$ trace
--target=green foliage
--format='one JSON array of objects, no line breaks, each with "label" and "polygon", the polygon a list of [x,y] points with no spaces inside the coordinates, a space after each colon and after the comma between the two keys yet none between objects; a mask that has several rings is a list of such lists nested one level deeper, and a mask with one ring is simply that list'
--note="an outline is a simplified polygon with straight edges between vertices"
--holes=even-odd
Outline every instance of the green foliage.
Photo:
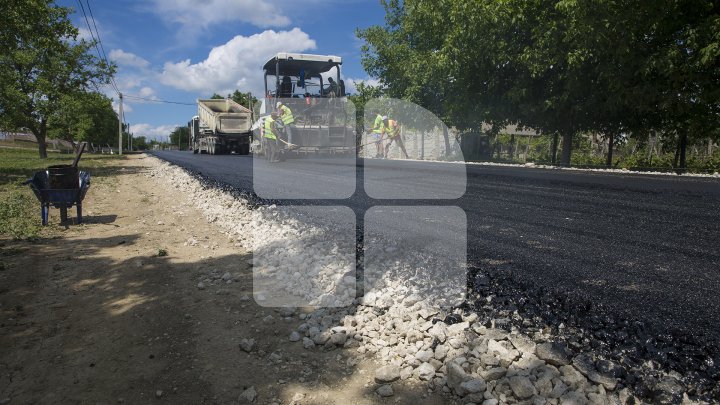
[{"label": "green foliage", "polygon": [[33,239],[37,237],[41,229],[41,225],[38,212],[34,208],[40,206],[29,191],[30,190],[16,188],[9,192],[0,192],[0,236],[9,237],[16,239]]},{"label": "green foliage", "polygon": [[[47,159],[41,159],[34,150],[26,149],[12,149],[0,148],[0,191],[3,191],[2,187],[7,185],[20,183],[33,175],[35,171],[41,170],[45,168],[49,165],[60,164],[68,164],[72,162],[73,156],[68,154],[51,153]],[[84,159],[80,162],[85,163]]]},{"label": "green foliage", "polygon": [[[31,177],[37,170],[44,170],[48,165],[71,164],[74,158],[73,154],[50,153],[48,157],[44,159],[40,158],[37,153],[30,149],[22,149],[0,148],[0,192],[10,190],[3,187],[10,187],[15,184],[19,184]],[[108,160],[124,159],[124,156],[91,154],[86,152],[80,161],[79,166],[81,170],[88,170],[94,175],[100,173],[104,173],[102,170]]]},{"label": "green foliage", "polygon": [[229,97],[239,104],[248,107],[251,100],[253,106],[258,104],[258,99],[250,93],[243,93],[236,89]]},{"label": "green foliage", "polygon": [[112,144],[117,142],[118,130],[118,119],[112,107],[112,101],[104,95],[96,92],[80,92],[61,96],[57,113],[52,115],[48,122],[48,137],[63,139],[74,143],[76,142],[85,141],[97,144]]},{"label": "green foliage", "polygon": [[69,18],[70,9],[57,6],[51,0],[6,0],[0,3],[0,109],[0,122],[7,129],[28,128],[38,139],[39,153],[42,158],[47,157],[45,140],[48,134],[48,123],[54,115],[59,114],[69,103],[67,98],[88,91],[91,87],[108,82],[115,69],[92,55],[90,50],[93,44],[83,40],[77,41],[78,30],[73,26]]},{"label": "green foliage", "polygon": [[382,88],[378,86],[370,86],[363,82],[358,82],[356,85],[356,93],[354,94],[348,95],[348,99],[354,104],[356,115],[356,130],[359,137],[362,133],[366,124],[364,121],[365,111],[365,106],[368,101],[381,97],[383,94]]},{"label": "green foliage", "polygon": [[215,93],[209,98],[214,99],[224,99],[229,98],[241,105],[247,107],[249,106],[249,102],[252,101],[252,104],[255,105],[258,103],[258,99],[249,92],[245,93],[241,92],[236,89],[232,94],[228,94],[226,98],[216,93]]},{"label": "green foliage", "polygon": [[720,124],[720,88],[716,85],[720,72],[720,3],[707,0],[694,0],[651,2],[636,0],[603,1],[589,0],[534,1],[512,0],[493,2],[441,0],[430,2],[419,0],[386,0],[386,24],[358,31],[357,35],[364,41],[362,61],[366,70],[381,80],[388,95],[413,101],[434,112],[450,125],[475,132],[485,122],[501,128],[508,123],[517,123],[547,134],[560,133],[563,139],[563,164],[571,163],[571,145],[576,144],[577,134],[589,131],[604,134],[631,133],[633,137],[642,138],[652,131],[677,132],[679,141],[717,137]]},{"label": "green foliage", "polygon": [[170,135],[170,141],[172,145],[178,146],[178,145],[182,148],[186,148],[188,144],[190,135],[190,128],[185,126],[179,126],[174,129]]},{"label": "green foliage", "polygon": [[[28,149],[12,149],[0,148],[0,237],[10,237],[18,239],[32,239],[41,235],[40,205],[29,187],[23,183],[37,171],[45,169],[49,165],[70,164],[75,156],[68,154],[50,153],[47,159],[41,159],[35,151]],[[108,175],[113,170],[106,168],[107,160],[124,159],[124,157],[116,155],[97,155],[85,153],[79,163],[81,170],[89,171],[95,179]]]},{"label": "green foliage", "polygon": [[133,138],[133,147],[138,150],[147,150],[148,148],[148,144],[145,136],[138,136]]}]

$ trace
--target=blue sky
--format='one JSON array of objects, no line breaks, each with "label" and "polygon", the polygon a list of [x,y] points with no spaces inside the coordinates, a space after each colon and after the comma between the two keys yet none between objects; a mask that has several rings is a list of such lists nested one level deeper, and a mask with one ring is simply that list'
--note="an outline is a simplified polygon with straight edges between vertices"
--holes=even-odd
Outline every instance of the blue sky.
[{"label": "blue sky", "polygon": [[[355,29],[383,23],[385,11],[378,0],[307,0],[302,2],[290,0],[166,0],[121,1],[90,0],[90,5],[106,55],[118,65],[116,82],[121,91],[129,96],[193,103],[197,98],[208,97],[215,92],[223,94],[235,89],[258,92],[262,87],[262,64],[276,52],[285,51],[337,55],[343,57],[343,75],[350,91],[357,80],[371,80],[360,65],[360,42],[355,36]],[[135,135],[155,138],[167,135],[175,126],[185,125],[198,109],[194,106],[147,102],[127,97],[125,101],[125,117]],[[57,4],[75,9],[72,20],[79,29],[82,37],[89,38],[90,32],[77,0],[60,0]],[[118,95],[109,87],[103,90],[116,101]],[[91,27],[93,23],[85,0],[80,0],[84,6]]]}]

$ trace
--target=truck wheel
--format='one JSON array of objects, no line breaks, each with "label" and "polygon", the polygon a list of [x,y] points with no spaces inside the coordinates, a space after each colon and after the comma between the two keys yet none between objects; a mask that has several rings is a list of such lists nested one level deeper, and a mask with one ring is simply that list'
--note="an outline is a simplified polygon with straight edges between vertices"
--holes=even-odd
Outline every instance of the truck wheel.
[{"label": "truck wheel", "polygon": [[200,150],[193,147],[193,154],[198,154],[199,151]]},{"label": "truck wheel", "polygon": [[241,145],[238,149],[238,153],[241,155],[248,155],[250,150],[250,146],[249,144],[247,145]]}]

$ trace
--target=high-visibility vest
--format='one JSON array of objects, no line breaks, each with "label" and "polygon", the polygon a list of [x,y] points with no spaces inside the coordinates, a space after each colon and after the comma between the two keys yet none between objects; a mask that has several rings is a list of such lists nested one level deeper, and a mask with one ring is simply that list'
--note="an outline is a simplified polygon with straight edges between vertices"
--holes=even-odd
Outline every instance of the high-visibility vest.
[{"label": "high-visibility vest", "polygon": [[382,116],[378,114],[374,122],[372,133],[381,134],[383,133],[383,126],[384,128]]},{"label": "high-visibility vest", "polygon": [[276,140],[277,138],[274,132],[273,127],[274,120],[271,116],[267,116],[265,119],[264,126],[264,132],[263,136],[266,138]]},{"label": "high-visibility vest", "polygon": [[287,106],[283,104],[280,108],[282,112],[281,119],[284,125],[289,125],[294,123],[294,118],[291,109]]},{"label": "high-visibility vest", "polygon": [[386,133],[387,133],[389,138],[392,138],[396,136],[399,132],[399,128],[398,124],[396,120],[388,120],[388,124],[385,128]]},{"label": "high-visibility vest", "polygon": [[330,82],[330,83],[327,90],[328,90],[328,95],[330,95],[334,97],[337,96],[338,92],[338,88],[337,83],[333,82]]}]

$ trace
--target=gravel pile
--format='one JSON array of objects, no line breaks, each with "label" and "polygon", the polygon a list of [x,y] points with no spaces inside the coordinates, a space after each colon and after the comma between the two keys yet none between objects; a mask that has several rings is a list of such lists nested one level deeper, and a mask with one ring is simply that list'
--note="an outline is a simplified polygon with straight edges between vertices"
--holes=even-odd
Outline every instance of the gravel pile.
[{"label": "gravel pile", "polygon": [[[388,261],[391,277],[376,276],[369,285],[374,287],[360,299],[355,299],[355,255],[344,255],[348,250],[344,243],[356,244],[354,231],[351,240],[315,224],[315,217],[309,212],[296,213],[274,205],[261,205],[251,196],[219,184],[212,184],[177,167],[158,160],[150,176],[161,178],[166,187],[181,189],[191,204],[200,209],[210,222],[215,222],[243,247],[254,252],[255,301],[266,306],[319,306],[324,307],[298,317],[303,321],[288,337],[289,342],[311,350],[351,349],[364,356],[372,355],[384,365],[375,372],[376,394],[383,397],[394,396],[392,383],[402,379],[416,379],[465,403],[602,404],[659,403],[695,403],[690,398],[718,402],[716,352],[698,348],[690,358],[698,364],[680,364],[654,359],[631,348],[642,341],[667,359],[686,350],[669,337],[637,335],[642,329],[614,319],[595,319],[595,325],[584,324],[576,314],[587,313],[589,309],[559,297],[528,296],[504,274],[487,274],[479,269],[471,269],[468,283],[473,293],[459,306],[428,305],[428,301],[419,296],[412,277],[433,259],[424,257],[411,264]],[[233,275],[212,271],[198,279],[200,289],[233,283]],[[251,342],[245,342],[243,350],[252,351]],[[262,282],[273,287],[265,292]]]}]

